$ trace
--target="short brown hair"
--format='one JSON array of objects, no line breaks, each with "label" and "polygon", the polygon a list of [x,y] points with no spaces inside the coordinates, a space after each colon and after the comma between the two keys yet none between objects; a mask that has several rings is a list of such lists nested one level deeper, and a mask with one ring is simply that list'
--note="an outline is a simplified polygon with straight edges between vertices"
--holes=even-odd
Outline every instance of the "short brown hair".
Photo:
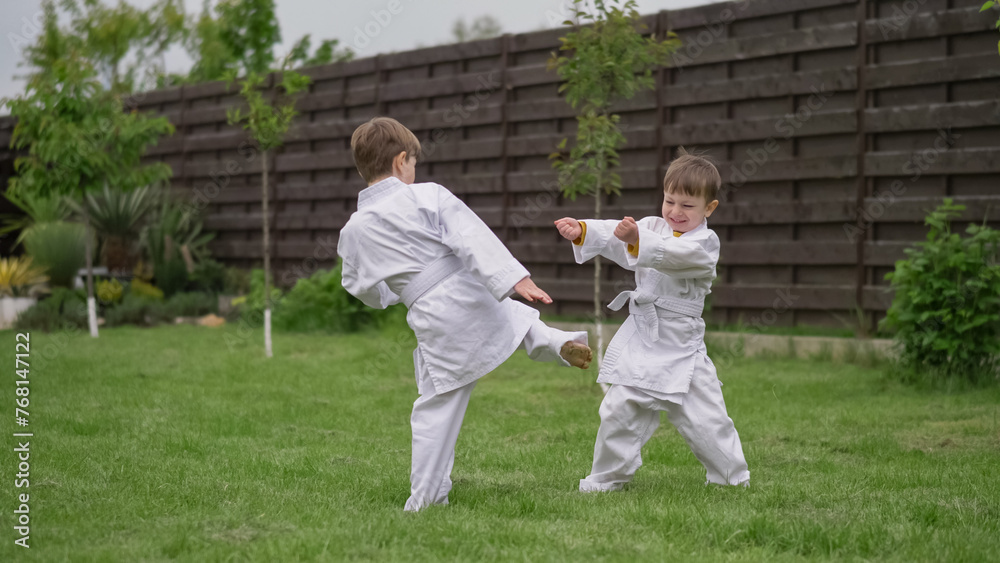
[{"label": "short brown hair", "polygon": [[420,159],[420,142],[411,131],[396,120],[388,117],[376,117],[356,128],[351,139],[351,147],[353,159],[360,174],[369,183],[375,180],[392,174],[392,159],[404,150],[408,156]]},{"label": "short brown hair", "polygon": [[693,154],[689,154],[682,149],[681,155],[670,164],[664,178],[664,194],[680,192],[686,195],[703,197],[706,202],[710,202],[716,199],[721,186],[721,176],[714,164],[705,157]]}]

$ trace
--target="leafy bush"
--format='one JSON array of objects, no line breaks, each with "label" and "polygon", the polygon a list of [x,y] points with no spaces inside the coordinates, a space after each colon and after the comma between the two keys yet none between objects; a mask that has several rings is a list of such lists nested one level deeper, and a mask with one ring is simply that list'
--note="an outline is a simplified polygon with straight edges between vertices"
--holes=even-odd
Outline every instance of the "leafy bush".
[{"label": "leafy bush", "polygon": [[190,276],[190,285],[192,289],[199,291],[204,291],[214,293],[220,293],[224,290],[226,283],[226,269],[224,265],[212,259],[204,259],[197,264]]},{"label": "leafy bush", "polygon": [[52,285],[70,289],[79,270],[85,266],[86,254],[86,228],[82,224],[59,221],[35,223],[22,233],[25,251],[38,265],[45,268]]},{"label": "leafy bush", "polygon": [[225,271],[225,280],[223,292],[229,295],[246,295],[250,290],[250,273],[245,270],[233,267],[228,267]]},{"label": "leafy bush", "polygon": [[202,292],[187,292],[174,294],[165,304],[166,313],[172,318],[177,317],[187,317],[202,316],[212,313],[216,313],[218,309],[218,300],[214,294]]},{"label": "leafy bush", "polygon": [[156,284],[163,292],[167,298],[186,289],[189,281],[189,276],[186,264],[182,259],[176,258],[155,264],[154,272]]},{"label": "leafy bush", "polygon": [[341,285],[341,270],[342,266],[339,262],[335,269],[318,271],[309,278],[299,279],[296,284],[274,309],[273,318],[274,327],[280,330],[299,331],[353,332],[368,326],[379,326],[393,321],[405,315],[405,308],[401,306],[392,307],[386,310],[376,310],[368,307],[347,292]]},{"label": "leafy bush", "polygon": [[166,315],[163,314],[163,302],[143,296],[130,293],[118,304],[105,310],[104,317],[107,326],[138,325],[143,326],[166,320]]},{"label": "leafy bush", "polygon": [[123,296],[124,288],[120,282],[115,278],[108,280],[99,281],[96,286],[96,294],[97,300],[104,304],[109,305],[120,302]]},{"label": "leafy bush", "polygon": [[51,295],[21,313],[15,323],[15,327],[19,330],[38,330],[49,332],[74,328],[87,328],[87,319],[86,298],[83,290],[72,290],[64,288],[54,288]]},{"label": "leafy bush", "polygon": [[[250,276],[249,291],[245,297],[232,300],[234,305],[241,305],[241,313],[244,320],[254,324],[258,323],[263,319],[264,303],[264,277],[262,269],[254,269]],[[271,300],[273,304],[279,301],[282,297],[282,293],[280,289],[275,287],[271,287]]]},{"label": "leafy bush", "polygon": [[158,288],[138,278],[135,278],[130,282],[129,293],[138,297],[143,297],[154,300],[161,301],[164,299],[164,292]]},{"label": "leafy bush", "polygon": [[0,296],[23,297],[30,297],[46,291],[46,283],[48,279],[43,268],[36,265],[30,257],[10,257],[8,258],[0,258]]},{"label": "leafy bush", "polygon": [[908,259],[897,261],[895,271],[886,275],[895,291],[894,300],[883,322],[885,327],[895,331],[894,337],[901,348],[900,361],[909,377],[928,377],[935,380],[957,378],[972,382],[995,381],[1000,351],[1000,231],[974,224],[969,226],[966,238],[951,232],[950,221],[966,208],[947,199],[924,220],[930,228],[926,241],[906,250]]}]

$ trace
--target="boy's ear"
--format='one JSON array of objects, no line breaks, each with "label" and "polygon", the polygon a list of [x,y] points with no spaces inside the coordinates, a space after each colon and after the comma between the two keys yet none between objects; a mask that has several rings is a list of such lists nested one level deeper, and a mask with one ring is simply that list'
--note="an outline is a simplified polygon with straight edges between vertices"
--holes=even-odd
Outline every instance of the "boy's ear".
[{"label": "boy's ear", "polygon": [[393,158],[393,163],[394,167],[402,168],[405,163],[406,163],[407,155],[406,151],[402,151]]},{"label": "boy's ear", "polygon": [[719,204],[719,200],[713,200],[707,204],[705,216],[709,217]]}]

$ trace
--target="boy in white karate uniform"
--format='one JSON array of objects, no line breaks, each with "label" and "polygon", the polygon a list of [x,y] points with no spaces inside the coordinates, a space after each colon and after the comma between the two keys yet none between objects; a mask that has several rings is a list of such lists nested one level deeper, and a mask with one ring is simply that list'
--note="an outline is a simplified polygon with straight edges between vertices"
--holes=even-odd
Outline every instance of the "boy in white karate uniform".
[{"label": "boy in white karate uniform", "polygon": [[565,366],[588,367],[591,357],[586,332],[566,333],[542,324],[537,311],[508,297],[515,292],[529,301],[551,302],[550,297],[530,280],[529,274],[478,216],[443,186],[433,183],[414,184],[416,163],[421,147],[415,135],[394,119],[377,117],[357,128],[350,143],[358,171],[370,186],[359,193],[358,208],[341,231],[337,252],[343,260],[342,283],[348,291],[373,308],[383,308],[402,301],[408,308],[407,321],[418,339],[413,356],[419,397],[414,404],[411,418],[412,436],[411,493],[404,510],[417,511],[431,504],[448,504],[456,441],[471,393],[478,379],[497,367],[519,348],[536,361],[556,361]]},{"label": "boy in white karate uniform", "polygon": [[717,235],[708,228],[706,219],[716,208],[721,179],[716,167],[702,157],[684,154],[670,165],[664,179],[664,200],[661,217],[604,221],[563,218],[554,222],[563,237],[574,242],[574,255],[579,264],[599,254],[636,273],[636,290],[621,293],[608,307],[618,311],[628,300],[630,315],[609,344],[597,381],[612,384],[600,407],[601,425],[598,432],[591,474],[580,481],[580,491],[608,491],[621,489],[641,466],[641,449],[660,424],[660,411],[664,411],[704,467],[710,484],[748,485],[749,473],[738,435],[726,409],[715,369],[706,352],[702,314],[704,299],[716,274],[720,245]]}]

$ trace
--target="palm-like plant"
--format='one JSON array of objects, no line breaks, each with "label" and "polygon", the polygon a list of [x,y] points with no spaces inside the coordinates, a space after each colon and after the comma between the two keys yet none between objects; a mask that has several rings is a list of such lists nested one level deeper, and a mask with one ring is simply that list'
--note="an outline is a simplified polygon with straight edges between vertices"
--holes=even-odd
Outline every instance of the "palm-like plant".
[{"label": "palm-like plant", "polygon": [[165,192],[161,197],[157,208],[151,214],[141,234],[140,243],[145,253],[152,263],[159,264],[182,257],[185,248],[194,261],[200,261],[208,257],[209,252],[207,244],[214,238],[214,233],[203,233],[201,218],[187,207],[174,200]]},{"label": "palm-like plant", "polygon": [[44,195],[36,191],[24,191],[19,194],[8,192],[4,195],[16,206],[22,210],[23,214],[4,216],[0,234],[20,231],[14,246],[23,243],[26,253],[32,258],[35,265],[47,271],[50,283],[55,286],[71,287],[73,280],[85,262],[85,225],[67,221],[72,212],[72,206],[66,197],[55,195]]},{"label": "palm-like plant", "polygon": [[105,185],[102,191],[96,194],[88,194],[82,204],[74,201],[71,205],[81,217],[89,217],[90,224],[102,239],[101,257],[104,263],[111,272],[131,272],[137,259],[135,242],[139,237],[143,222],[157,202],[157,194],[153,187],[145,186],[128,192],[111,188]]},{"label": "palm-like plant", "polygon": [[33,264],[31,257],[10,257],[8,258],[0,258],[0,296],[23,297],[35,296],[48,290],[45,286],[48,279],[43,268]]},{"label": "palm-like plant", "polygon": [[22,243],[30,231],[31,227],[37,224],[68,220],[72,209],[64,197],[43,195],[37,192],[26,191],[19,194],[8,192],[4,195],[9,201],[22,210],[24,214],[6,214],[2,217],[3,225],[0,229],[0,234],[6,234],[20,230],[15,246]]}]

